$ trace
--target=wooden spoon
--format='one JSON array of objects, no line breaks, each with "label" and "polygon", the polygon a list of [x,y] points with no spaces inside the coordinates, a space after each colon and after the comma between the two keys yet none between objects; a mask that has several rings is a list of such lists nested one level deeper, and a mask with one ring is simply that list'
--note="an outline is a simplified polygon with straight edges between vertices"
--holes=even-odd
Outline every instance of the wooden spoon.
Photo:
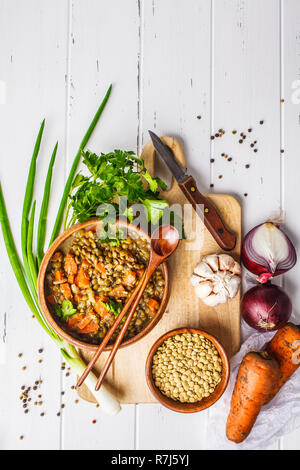
[{"label": "wooden spoon", "polygon": [[165,261],[176,249],[179,243],[179,233],[175,227],[168,225],[163,225],[155,230],[151,237],[151,246],[149,263],[141,284],[140,289],[132,305],[125,322],[119,334],[101,373],[95,388],[96,392],[100,388],[108,370],[121,343],[140,300],[148,282],[152,275],[159,265]]}]

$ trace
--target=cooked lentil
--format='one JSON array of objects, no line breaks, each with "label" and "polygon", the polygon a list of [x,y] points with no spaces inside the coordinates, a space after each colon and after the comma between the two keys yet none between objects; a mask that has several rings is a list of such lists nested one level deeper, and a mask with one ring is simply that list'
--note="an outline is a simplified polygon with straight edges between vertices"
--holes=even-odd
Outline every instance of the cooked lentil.
[{"label": "cooked lentil", "polygon": [[183,333],[171,337],[162,343],[153,357],[152,364],[152,374],[155,384],[164,395],[174,400],[184,403],[195,403],[212,394],[221,380],[222,368],[222,361],[218,351],[211,341],[206,338],[202,335],[189,333]]},{"label": "cooked lentil", "polygon": [[[113,302],[120,311],[142,275],[148,263],[150,254],[150,248],[148,240],[138,236],[136,232],[131,233],[116,246],[99,240],[94,230],[79,230],[68,242],[68,251],[65,255],[64,250],[55,252],[49,264],[45,282],[46,296],[49,309],[61,327],[74,337],[93,344],[100,344],[114,322],[118,312],[109,310],[109,303]],[[159,308],[165,285],[162,269],[158,267],[146,287],[141,300],[125,335],[125,340],[135,336],[148,324]],[[55,309],[56,305],[61,306],[66,299],[71,301],[75,311],[73,315],[67,318],[58,316]],[[122,326],[122,322],[112,337],[110,344],[114,343]]]}]

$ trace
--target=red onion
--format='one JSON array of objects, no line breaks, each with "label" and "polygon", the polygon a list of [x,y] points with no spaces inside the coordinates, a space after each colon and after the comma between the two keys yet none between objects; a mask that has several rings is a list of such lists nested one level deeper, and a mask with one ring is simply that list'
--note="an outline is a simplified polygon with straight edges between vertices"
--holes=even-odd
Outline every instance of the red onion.
[{"label": "red onion", "polygon": [[241,303],[241,312],[244,319],[250,326],[260,331],[268,331],[277,330],[288,322],[292,312],[292,304],[287,294],[279,287],[270,283],[265,283],[267,284],[258,285],[252,288],[244,294]]},{"label": "red onion", "polygon": [[254,274],[259,275],[257,280],[263,284],[273,277],[286,272],[294,266],[297,260],[296,252],[294,247],[287,235],[276,225],[270,222],[268,222],[257,226],[250,231],[244,238],[242,249],[242,260],[247,269]]}]

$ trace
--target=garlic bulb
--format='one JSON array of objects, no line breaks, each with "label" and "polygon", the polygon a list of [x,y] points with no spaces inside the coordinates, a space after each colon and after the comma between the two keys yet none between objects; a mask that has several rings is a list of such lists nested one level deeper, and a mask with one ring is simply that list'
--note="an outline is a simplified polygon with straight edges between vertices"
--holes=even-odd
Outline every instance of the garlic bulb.
[{"label": "garlic bulb", "polygon": [[196,295],[204,301],[208,305],[213,307],[226,302],[229,298],[233,298],[237,293],[240,285],[241,265],[233,259],[230,255],[224,254],[212,254],[203,257],[200,263],[195,267],[194,272],[191,277],[191,282],[195,289]]}]

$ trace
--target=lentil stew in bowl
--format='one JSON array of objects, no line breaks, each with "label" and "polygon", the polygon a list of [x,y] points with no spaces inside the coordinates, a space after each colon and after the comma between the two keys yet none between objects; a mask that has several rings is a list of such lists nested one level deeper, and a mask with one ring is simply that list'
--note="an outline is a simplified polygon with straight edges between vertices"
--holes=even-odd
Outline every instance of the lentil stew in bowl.
[{"label": "lentil stew in bowl", "polygon": [[[139,229],[123,222],[118,222],[119,226],[123,226],[127,231],[125,238],[109,241],[98,238],[98,229],[90,222],[73,227],[59,238],[63,237],[62,243],[55,243],[50,247],[46,264],[39,274],[43,279],[43,290],[39,289],[39,295],[42,306],[46,307],[46,316],[51,318],[56,325],[56,330],[60,336],[65,337],[64,333],[68,336],[67,340],[81,347],[94,345],[95,350],[107,333],[143,274],[149,261],[150,250],[149,237]],[[164,265],[155,271],[149,282],[127,331],[122,346],[137,339],[145,334],[154,326],[160,317],[166,304],[167,286],[167,275],[166,266]],[[108,347],[113,344],[123,324],[122,322],[112,337]]]}]

